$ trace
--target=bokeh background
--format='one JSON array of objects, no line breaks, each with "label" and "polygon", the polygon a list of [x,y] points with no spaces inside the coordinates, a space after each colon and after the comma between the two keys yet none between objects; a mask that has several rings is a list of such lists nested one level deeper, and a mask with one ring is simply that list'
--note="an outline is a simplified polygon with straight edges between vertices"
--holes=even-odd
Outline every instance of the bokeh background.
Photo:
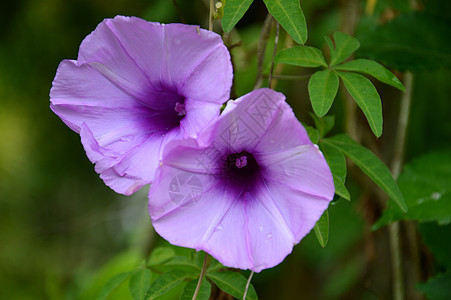
[{"label": "bokeh background", "polygon": [[[208,0],[177,0],[177,7],[170,0],[16,0],[0,2],[0,299],[94,299],[107,279],[122,271],[130,270],[147,257],[154,247],[166,244],[153,232],[147,212],[146,187],[131,197],[118,195],[103,184],[86,157],[78,135],[65,126],[49,109],[49,90],[59,62],[66,58],[76,59],[80,43],[103,19],[117,15],[131,15],[158,22],[184,22],[208,27]],[[325,50],[323,36],[338,30],[356,34],[363,46],[356,56],[374,57],[393,69],[402,80],[409,70],[414,74],[412,105],[405,160],[409,161],[431,151],[451,148],[450,26],[451,1],[427,0],[418,1],[402,0],[302,0],[302,5],[309,28],[308,44]],[[261,299],[391,299],[391,279],[388,237],[386,227],[372,233],[371,226],[379,217],[384,206],[372,185],[351,165],[347,185],[351,193],[352,202],[337,198],[330,210],[330,239],[325,249],[321,248],[313,233],[305,238],[282,264],[254,276],[253,283]],[[227,46],[232,46],[235,71],[234,98],[252,90],[257,72],[256,52],[261,29],[267,13],[263,1],[255,0],[250,9],[226,39]],[[393,88],[376,83],[383,100],[385,125],[383,138],[375,140],[359,111],[354,126],[359,128],[359,139],[389,164],[393,154],[394,137],[401,93]],[[419,257],[413,258],[411,249],[404,247],[406,281],[414,268],[420,269],[418,281],[423,282],[444,268],[431,252],[421,233],[439,231],[436,223],[423,224],[417,233]],[[303,124],[312,125],[306,81],[279,81],[275,88],[284,93]],[[346,93],[342,87],[331,112],[336,118],[335,133],[346,131],[345,104]],[[379,29],[399,16],[403,18],[396,35]],[[310,72],[301,68],[277,66],[278,74],[301,75]],[[450,228],[441,225],[440,244],[448,250],[451,242]],[[415,14],[426,15],[437,21],[423,26],[408,20]],[[124,284],[108,299],[132,299]],[[274,27],[267,48],[266,68],[273,49]],[[424,297],[415,293],[414,282],[407,282],[408,297]],[[388,58],[382,50],[390,43],[398,52]],[[280,49],[292,43],[282,30],[280,36]],[[215,22],[215,31],[221,33],[220,23]],[[405,27],[414,28],[413,32],[404,32]],[[173,294],[161,298],[178,299]]]}]

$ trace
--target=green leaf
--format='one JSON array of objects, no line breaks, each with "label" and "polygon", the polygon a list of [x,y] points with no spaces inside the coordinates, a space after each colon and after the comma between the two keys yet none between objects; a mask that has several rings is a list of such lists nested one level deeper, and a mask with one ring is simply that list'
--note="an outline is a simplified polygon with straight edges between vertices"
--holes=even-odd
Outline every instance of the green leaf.
[{"label": "green leaf", "polygon": [[350,196],[345,186],[346,176],[347,172],[346,165],[346,160],[344,154],[335,148],[321,142],[320,145],[323,154],[331,170],[333,177],[335,189],[335,193],[346,200],[350,200]]},{"label": "green leaf", "polygon": [[[236,298],[241,299],[243,298],[244,293],[247,280],[244,276],[239,273],[230,271],[226,271],[222,272],[218,272],[207,274],[207,277],[213,281],[220,289]],[[246,299],[249,300],[258,299],[257,295],[254,288],[251,283],[249,287]]]},{"label": "green leaf", "polygon": [[114,289],[115,289],[131,276],[133,272],[125,272],[116,275],[109,279],[103,287],[97,297],[97,300],[102,300],[107,298]]},{"label": "green leaf", "polygon": [[299,0],[264,0],[265,5],[270,13],[280,24],[295,41],[300,44],[304,44],[307,39],[307,27],[304,15],[300,6]]},{"label": "green leaf", "polygon": [[305,46],[296,46],[282,50],[275,56],[275,62],[279,63],[283,63],[297,66],[308,67],[317,67],[321,66],[328,67],[324,59],[322,52],[318,49],[313,47]]},{"label": "green leaf", "polygon": [[327,245],[329,233],[329,217],[328,210],[326,210],[321,217],[317,222],[314,227],[314,230],[319,243],[323,248]]},{"label": "green leaf", "polygon": [[451,68],[451,42],[449,30],[451,23],[449,18],[442,18],[438,17],[434,14],[429,14],[421,12],[410,13],[401,14],[390,22],[381,25],[377,23],[370,24],[366,30],[359,30],[358,35],[363,47],[359,51],[359,56],[373,59],[381,62],[393,69],[404,71],[408,70],[412,71],[438,69],[444,67]]},{"label": "green leaf", "polygon": [[339,80],[337,75],[333,71],[326,69],[326,70],[315,72],[311,77],[309,81],[308,88],[310,98],[314,112],[320,117],[322,117],[328,112],[331,107],[337,93],[339,84]]},{"label": "green leaf", "polygon": [[143,300],[147,290],[149,288],[151,280],[151,271],[148,269],[144,268],[139,270],[138,270],[131,275],[129,282],[129,289],[132,296],[134,300]]},{"label": "green leaf", "polygon": [[319,136],[319,131],[314,128],[310,126],[304,126],[307,132],[312,143],[316,144],[319,142],[320,134]]},{"label": "green leaf", "polygon": [[231,31],[238,22],[243,16],[250,6],[254,0],[227,0],[224,7],[224,14],[222,18],[222,24],[223,30],[227,33]]},{"label": "green leaf", "polygon": [[[354,52],[360,47],[360,42],[355,38],[342,32],[335,32],[334,34],[335,48],[335,52],[333,58],[331,55],[331,67],[342,62],[350,56]],[[328,46],[331,47],[331,45]]]},{"label": "green leaf", "polygon": [[[192,300],[195,290],[197,286],[198,280],[192,280],[186,284],[180,297],[180,300]],[[202,281],[199,292],[197,296],[196,300],[208,300],[210,296],[212,287],[210,283],[204,278]]]},{"label": "green leaf", "polygon": [[312,113],[310,113],[310,114],[314,120],[316,128],[318,129],[321,138],[322,138],[334,127],[335,123],[335,117],[333,116],[326,116],[321,118],[316,115]]},{"label": "green leaf", "polygon": [[405,197],[408,210],[406,215],[395,206],[389,205],[381,217],[372,228],[377,229],[394,221],[405,219],[423,222],[434,221],[442,223],[447,223],[451,222],[451,151],[439,151],[424,155],[410,163],[404,166],[404,169],[398,179],[399,186]]},{"label": "green leaf", "polygon": [[207,272],[217,272],[223,269],[226,269],[226,267],[219,262],[213,258],[212,259],[211,257],[212,261],[208,267]]},{"label": "green leaf", "polygon": [[451,299],[451,270],[446,273],[438,276],[431,279],[426,283],[421,284],[417,285],[417,289],[422,292],[426,294],[430,300],[447,300]]},{"label": "green leaf", "polygon": [[338,72],[338,74],[341,78],[346,88],[350,94],[364,113],[374,134],[378,137],[380,137],[383,129],[382,106],[380,97],[376,89],[370,80],[359,74],[343,72]]},{"label": "green leaf", "polygon": [[329,36],[324,36],[324,39],[329,49],[330,55],[330,65],[333,63],[331,62],[336,60],[336,50],[334,45],[332,41]]},{"label": "green leaf", "polygon": [[164,294],[174,288],[184,280],[184,279],[189,276],[193,274],[191,273],[179,270],[172,270],[161,275],[151,284],[147,291],[145,295],[145,299],[153,299]]},{"label": "green leaf", "polygon": [[148,261],[148,265],[151,266],[162,264],[174,257],[175,253],[173,249],[169,247],[156,247],[151,253]]},{"label": "green leaf", "polygon": [[322,140],[320,144],[321,150],[331,170],[332,174],[337,176],[343,183],[346,179],[347,174],[346,159],[344,154],[340,151],[334,147],[329,145]]},{"label": "green leaf", "polygon": [[168,266],[175,268],[179,268],[179,267],[192,269],[200,271],[201,268],[198,265],[198,264],[191,259],[185,256],[175,256],[172,258],[163,265]]},{"label": "green leaf", "polygon": [[352,200],[349,198],[351,198],[349,193],[344,183],[338,176],[334,175],[333,176],[334,183],[335,189],[335,193],[341,197],[349,201]]},{"label": "green leaf", "polygon": [[346,71],[352,71],[361,73],[366,74],[372,76],[380,81],[390,85],[402,91],[406,91],[404,87],[400,80],[390,71],[380,64],[374,61],[366,59],[356,59],[334,67],[335,70]]},{"label": "green leaf", "polygon": [[432,254],[433,254],[435,265],[446,268],[451,270],[451,239],[443,237],[451,237],[451,223],[444,225],[440,225],[435,222],[427,222],[419,224],[418,229],[421,234],[423,243],[426,244]]},{"label": "green leaf", "polygon": [[386,165],[374,154],[371,151],[357,143],[347,135],[341,134],[325,139],[321,141],[327,145],[335,148],[343,153],[348,157],[366,174],[379,186],[383,189],[396,204],[405,212],[408,210],[402,194],[399,188]]}]

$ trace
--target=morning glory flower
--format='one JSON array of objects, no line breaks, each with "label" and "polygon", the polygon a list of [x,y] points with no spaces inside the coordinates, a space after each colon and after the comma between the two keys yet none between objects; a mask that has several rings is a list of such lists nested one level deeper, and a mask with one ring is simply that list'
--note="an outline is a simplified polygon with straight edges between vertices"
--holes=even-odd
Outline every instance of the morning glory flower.
[{"label": "morning glory flower", "polygon": [[234,101],[229,101],[221,116],[201,133],[198,138],[172,142],[167,145],[149,193],[149,211],[155,230],[172,244],[206,251],[227,267],[250,269],[257,272],[278,265],[292,250],[293,246],[309,233],[328,206],[334,195],[334,185],[330,169],[318,147],[311,142],[304,128],[297,119],[282,94],[269,89],[258,89]]},{"label": "morning glory flower", "polygon": [[130,195],[152,180],[160,158],[161,151],[165,144],[173,139],[194,136],[212,120],[218,117],[221,105],[228,100],[233,75],[229,52],[218,35],[191,25],[153,23],[134,17],[117,16],[113,19],[106,19],[89,35],[83,41],[80,47],[77,60],[63,60],[59,66],[50,92],[51,108],[70,128],[80,134],[82,143],[89,159],[96,164],[95,169],[105,183],[118,193]]}]

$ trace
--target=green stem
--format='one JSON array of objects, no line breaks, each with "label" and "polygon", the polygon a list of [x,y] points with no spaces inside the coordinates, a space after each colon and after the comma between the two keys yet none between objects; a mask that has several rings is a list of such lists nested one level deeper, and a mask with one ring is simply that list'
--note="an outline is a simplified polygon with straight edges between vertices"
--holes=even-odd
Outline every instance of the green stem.
[{"label": "green stem", "polygon": [[204,260],[203,259],[203,264],[200,275],[197,286],[196,287],[192,300],[196,300],[197,297],[200,290],[201,285],[203,277],[204,277],[205,272],[207,268],[208,255],[209,254],[205,253]]}]

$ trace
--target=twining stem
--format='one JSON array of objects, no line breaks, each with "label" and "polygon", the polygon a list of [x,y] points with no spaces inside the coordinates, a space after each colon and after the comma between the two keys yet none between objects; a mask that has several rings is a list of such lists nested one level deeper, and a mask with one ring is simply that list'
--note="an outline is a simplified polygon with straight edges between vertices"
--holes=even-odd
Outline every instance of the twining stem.
[{"label": "twining stem", "polygon": [[201,285],[205,272],[207,268],[208,255],[209,254],[205,253],[204,260],[203,259],[203,264],[200,275],[197,286],[196,287],[195,291],[193,295],[192,300],[196,300],[197,297],[200,290]]},{"label": "twining stem", "polygon": [[262,77],[264,60],[266,49],[266,48],[269,38],[272,25],[273,19],[272,15],[268,13],[264,22],[260,35],[257,51],[257,68],[258,66],[256,81],[254,85],[254,89],[259,89],[262,83]]},{"label": "twining stem", "polygon": [[270,88],[272,87],[271,82],[272,84],[272,79],[274,68],[274,63],[275,57],[277,53],[277,49],[279,37],[279,28],[280,26],[278,22],[276,22],[276,30],[275,41],[274,46],[273,55],[271,59],[271,65],[270,72],[268,76],[268,87]]},{"label": "twining stem", "polygon": [[[400,174],[404,157],[406,137],[411,104],[413,83],[413,74],[410,72],[406,72],[404,78],[405,92],[402,96],[398,123],[394,149],[394,155],[391,166],[392,175],[396,179]],[[400,242],[400,226],[398,221],[389,225],[389,231],[391,255],[392,261],[393,283],[393,299],[398,300],[404,299],[404,281],[402,269]]]},{"label": "twining stem", "polygon": [[213,21],[214,5],[214,0],[210,0],[209,11],[209,29],[207,30],[212,31],[213,29]]},{"label": "twining stem", "polygon": [[243,300],[245,300],[247,295],[248,289],[250,285],[251,280],[254,273],[254,271],[252,271],[247,281],[245,289],[243,296]]}]

